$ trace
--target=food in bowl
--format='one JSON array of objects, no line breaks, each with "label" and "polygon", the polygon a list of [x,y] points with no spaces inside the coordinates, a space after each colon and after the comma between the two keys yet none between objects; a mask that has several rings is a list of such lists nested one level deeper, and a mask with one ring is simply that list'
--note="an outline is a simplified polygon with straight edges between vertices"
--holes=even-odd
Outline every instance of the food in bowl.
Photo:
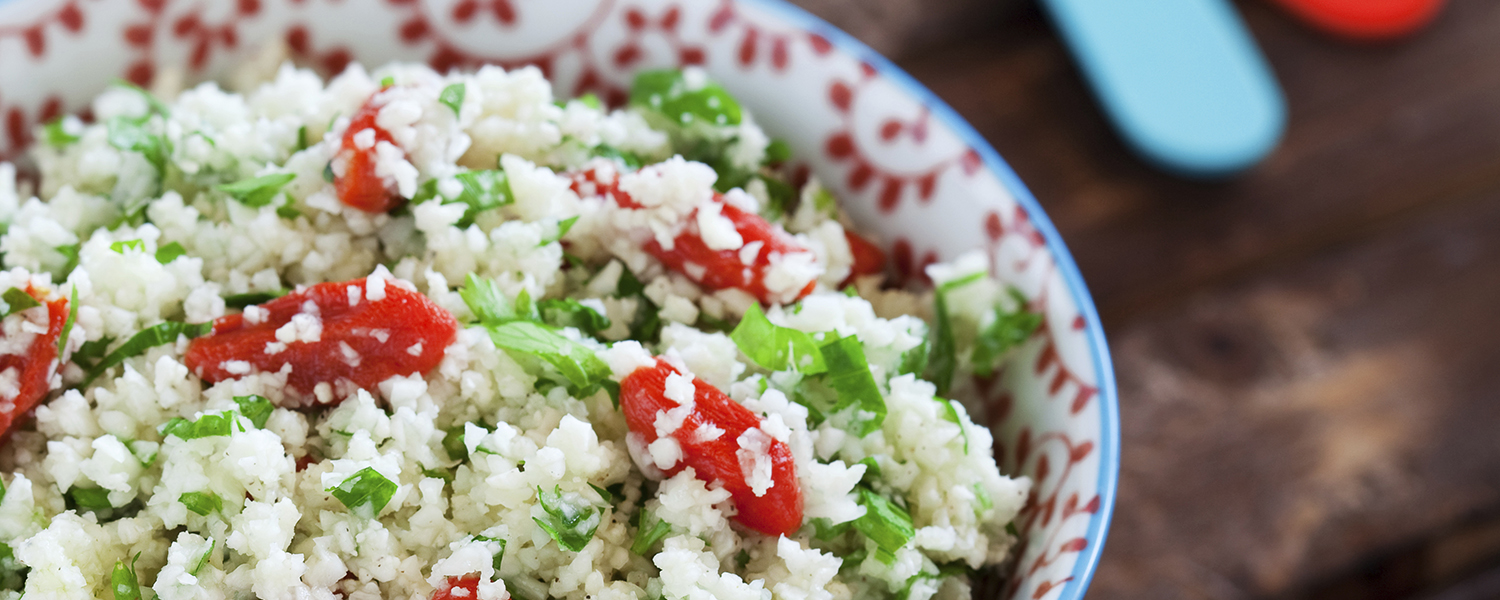
[{"label": "food in bowl", "polygon": [[968,597],[971,574],[1006,559],[1030,482],[1001,475],[991,454],[992,435],[947,395],[955,382],[993,374],[1040,320],[991,276],[982,252],[927,268],[937,291],[920,294],[890,287],[878,246],[850,229],[830,193],[813,181],[792,185],[784,146],[769,139],[731,95],[696,70],[646,72],[637,77],[628,106],[610,111],[591,95],[559,102],[536,68],[439,74],[424,66],[394,64],[369,72],[355,64],[329,81],[289,65],[243,96],[206,83],[165,100],[128,85],[115,85],[92,102],[90,124],[70,116],[44,126],[33,152],[35,184],[0,164],[4,316],[0,377],[1,477],[0,562],[7,597],[222,598],[708,598],[783,599]]}]

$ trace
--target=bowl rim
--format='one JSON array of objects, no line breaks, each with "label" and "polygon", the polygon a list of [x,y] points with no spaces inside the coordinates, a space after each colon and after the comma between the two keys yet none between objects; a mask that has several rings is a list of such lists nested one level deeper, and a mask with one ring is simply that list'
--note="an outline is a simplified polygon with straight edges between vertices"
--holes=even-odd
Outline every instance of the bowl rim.
[{"label": "bowl rim", "polygon": [[867,63],[902,90],[919,100],[942,125],[950,129],[968,146],[978,152],[986,168],[994,174],[1025,210],[1032,224],[1042,236],[1085,323],[1091,358],[1096,372],[1100,406],[1100,470],[1098,480],[1100,508],[1090,519],[1085,536],[1090,542],[1079,558],[1059,597],[1063,600],[1077,600],[1083,597],[1097,568],[1107,536],[1115,502],[1120,464],[1120,423],[1116,381],[1106,337],[1091,295],[1071,255],[1057,230],[1036,199],[1010,166],[974,128],[942,99],[891,61],[851,35],[786,0],[737,0],[765,10],[801,29],[822,36],[839,50]]}]

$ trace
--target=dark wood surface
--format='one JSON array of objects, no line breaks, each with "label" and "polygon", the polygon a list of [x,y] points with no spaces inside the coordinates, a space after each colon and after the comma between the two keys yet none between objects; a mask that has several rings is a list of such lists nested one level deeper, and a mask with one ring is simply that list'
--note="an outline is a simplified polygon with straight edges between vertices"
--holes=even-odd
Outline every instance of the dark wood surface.
[{"label": "dark wood surface", "polygon": [[1105,320],[1120,384],[1124,454],[1118,508],[1090,598],[1500,598],[1500,1],[1454,0],[1433,27],[1404,43],[1362,48],[1324,39],[1259,1],[1237,4],[1285,87],[1291,118],[1283,144],[1265,164],[1237,178],[1211,183],[1183,181],[1158,173],[1132,157],[1113,135],[1059,42],[1036,6],[974,12],[984,26],[936,43],[890,43],[897,61],[952,105],[989,139],[1039,198],[1072,249]]}]

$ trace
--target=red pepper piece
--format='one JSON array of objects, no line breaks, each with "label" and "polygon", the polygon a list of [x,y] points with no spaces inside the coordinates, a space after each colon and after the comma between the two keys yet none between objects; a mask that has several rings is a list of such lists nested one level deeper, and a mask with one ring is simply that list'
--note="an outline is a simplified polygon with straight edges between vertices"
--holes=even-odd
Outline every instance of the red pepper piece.
[{"label": "red pepper piece", "polygon": [[1393,39],[1411,34],[1431,22],[1445,5],[1445,0],[1275,0],[1289,12],[1310,24],[1331,34],[1357,41],[1376,41]]},{"label": "red pepper piece", "polygon": [[852,284],[856,278],[863,276],[882,273],[885,267],[886,257],[883,251],[872,242],[849,230],[845,230],[845,236],[850,248],[853,259],[850,272],[846,279],[840,284],[840,288]]},{"label": "red pepper piece", "polygon": [[477,600],[477,590],[479,579],[477,575],[469,575],[461,578],[457,577],[449,577],[443,586],[434,593],[431,600]]},{"label": "red pepper piece", "polygon": [[[44,304],[48,313],[48,329],[34,338],[25,355],[16,354],[0,355],[0,374],[13,368],[18,371],[18,394],[8,401],[0,397],[0,435],[6,433],[17,420],[31,411],[47,394],[50,388],[49,381],[55,370],[60,336],[69,312],[69,301],[64,297],[49,302],[45,300],[45,294],[29,285],[25,292]],[[24,318],[23,316],[13,315],[7,318]]]},{"label": "red pepper piece", "polygon": [[[802,526],[803,501],[790,448],[783,442],[770,438],[768,453],[771,457],[773,486],[766,490],[764,496],[756,496],[744,476],[738,456],[738,438],[747,430],[761,425],[762,419],[710,384],[694,378],[694,409],[672,435],[682,448],[683,459],[665,473],[670,476],[687,467],[692,467],[697,478],[705,482],[719,481],[729,491],[738,511],[734,519],[744,526],[767,535],[790,535]],[[640,367],[621,382],[620,404],[631,432],[642,437],[647,444],[657,440],[655,422],[658,412],[676,408],[678,404],[664,396],[666,378],[678,371],[659,359],[655,368]],[[696,432],[702,425],[712,425],[724,431],[716,439],[697,441]]]},{"label": "red pepper piece", "polygon": [[790,304],[813,292],[817,279],[809,279],[803,287],[790,294],[773,292],[766,287],[765,280],[771,268],[773,254],[787,255],[811,252],[788,233],[759,216],[724,202],[717,195],[714,200],[722,205],[721,215],[731,221],[746,245],[759,242],[763,245],[747,265],[742,249],[726,250],[713,250],[703,241],[697,226],[696,209],[688,215],[686,228],[673,240],[675,246],[668,251],[653,239],[646,244],[645,249],[669,268],[684,275],[706,290],[713,291],[730,288],[738,288],[757,298],[763,304]]},{"label": "red pepper piece", "polygon": [[[185,356],[185,364],[203,380],[213,383],[242,376],[225,369],[230,361],[247,361],[256,371],[277,372],[289,364],[292,369],[287,382],[291,397],[310,405],[317,384],[329,383],[338,398],[344,379],[365,390],[375,389],[378,383],[392,376],[424,373],[438,366],[447,347],[455,338],[458,325],[452,314],[419,294],[386,282],[383,300],[366,299],[366,278],[346,282],[318,284],[259,306],[270,314],[258,323],[250,323],[243,314],[228,315],[216,320],[211,334],[192,340]],[[318,341],[290,341],[272,355],[266,351],[279,349],[276,331],[304,311],[307,302],[316,306],[322,329]],[[357,290],[357,303],[351,306],[351,289]]]},{"label": "red pepper piece", "polygon": [[371,213],[387,212],[399,206],[404,200],[395,190],[375,174],[376,152],[374,145],[367,149],[358,148],[354,140],[355,136],[366,129],[373,130],[376,144],[383,141],[396,145],[390,133],[376,124],[377,117],[384,103],[379,92],[369,98],[353,116],[343,136],[340,156],[346,158],[343,175],[335,179],[334,184],[340,201],[345,205]]}]

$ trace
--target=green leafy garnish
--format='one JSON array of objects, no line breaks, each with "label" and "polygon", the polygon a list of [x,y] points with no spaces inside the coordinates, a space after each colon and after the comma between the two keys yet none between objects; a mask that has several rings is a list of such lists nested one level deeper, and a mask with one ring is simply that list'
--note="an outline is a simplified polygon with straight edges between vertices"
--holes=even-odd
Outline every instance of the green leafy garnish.
[{"label": "green leafy garnish", "polygon": [[187,254],[186,249],[179,243],[174,241],[160,247],[155,254],[156,260],[161,264],[168,264],[180,257]]},{"label": "green leafy garnish", "polygon": [[998,306],[994,308],[995,321],[978,333],[971,356],[975,374],[981,377],[987,377],[994,374],[1000,363],[1010,349],[1021,344],[1033,334],[1042,323],[1042,315],[1025,310],[1026,300],[1015,290],[1010,290],[1018,308],[1012,311],[1007,311]]},{"label": "green leafy garnish", "polygon": [[249,306],[262,304],[288,294],[288,290],[278,290],[271,292],[252,292],[241,294],[234,294],[223,297],[227,308],[238,308],[242,309]]},{"label": "green leafy garnish", "polygon": [[581,399],[599,390],[602,382],[611,374],[609,367],[586,346],[568,339],[550,327],[529,321],[513,321],[489,327],[490,337],[497,347],[513,352],[532,355],[552,364],[567,381],[570,394]]},{"label": "green leafy garnish", "polygon": [[587,106],[596,110],[603,110],[603,105],[601,99],[595,94],[591,92],[580,95],[575,99],[586,106]]},{"label": "green leafy garnish", "polygon": [[828,371],[823,375],[825,383],[837,393],[839,398],[833,410],[838,411],[850,406],[857,406],[863,411],[873,413],[873,417],[863,422],[861,436],[870,434],[881,426],[887,413],[885,402],[870,370],[862,345],[856,336],[851,335],[826,342],[820,349]]},{"label": "green leafy garnish", "polygon": [[147,129],[148,118],[113,117],[107,123],[107,138],[110,145],[120,150],[138,153],[151,164],[159,176],[164,175],[170,148],[169,142],[163,136],[151,133]]},{"label": "green leafy garnish", "polygon": [[752,304],[730,336],[744,354],[761,367],[774,371],[795,369],[805,374],[817,374],[827,370],[823,356],[814,340],[806,333],[795,329],[774,325],[768,320],[757,304]]},{"label": "green leafy garnish", "polygon": [[517,314],[514,305],[504,294],[493,280],[482,278],[470,273],[466,279],[465,286],[459,290],[460,297],[482,325],[497,325],[519,319],[525,318]]},{"label": "green leafy garnish", "polygon": [[187,509],[199,515],[206,516],[211,513],[215,513],[222,509],[223,503],[219,496],[210,491],[208,492],[189,492],[181,494],[178,501],[185,505]]},{"label": "green leafy garnish", "polygon": [[62,148],[77,142],[81,139],[81,137],[67,132],[63,125],[65,117],[58,117],[44,125],[44,136],[47,144],[53,147]]},{"label": "green leafy garnish", "polygon": [[176,342],[180,335],[191,339],[210,333],[214,327],[212,322],[190,324],[172,321],[167,321],[148,328],[137,333],[124,344],[103,358],[88,374],[83,385],[86,385],[109,369],[121,363],[128,358],[138,355],[153,347]]},{"label": "green leafy garnish", "polygon": [[452,200],[445,200],[444,203],[460,203],[468,205],[465,214],[456,225],[461,228],[465,228],[472,223],[477,214],[483,211],[512,203],[514,199],[507,176],[503,170],[480,170],[460,172],[455,178],[462,186],[462,191],[458,197]]},{"label": "green leafy garnish", "polygon": [[335,182],[336,178],[335,174],[332,169],[332,165],[331,161],[326,164],[324,169],[322,173],[323,178],[326,182],[331,183]]},{"label": "green leafy garnish", "polygon": [[593,308],[584,305],[572,298],[564,299],[546,299],[537,303],[537,308],[543,321],[548,324],[557,327],[573,327],[591,336],[596,336],[611,326],[610,319]]},{"label": "green leafy garnish", "polygon": [[127,566],[123,560],[118,560],[111,574],[111,588],[114,600],[141,600],[142,595],[137,575],[135,569],[135,562],[140,557],[138,553]]},{"label": "green leafy garnish", "polygon": [[64,258],[64,264],[61,270],[53,273],[59,281],[63,280],[79,265],[79,254],[81,247],[81,242],[53,248]]},{"label": "green leafy garnish", "polygon": [[0,299],[4,304],[3,316],[9,316],[41,305],[42,304],[29,294],[19,288],[11,287],[2,294],[0,294]]},{"label": "green leafy garnish", "polygon": [[110,246],[111,250],[117,253],[124,254],[127,249],[134,250],[144,250],[145,245],[143,240],[137,239],[113,242]]},{"label": "green leafy garnish", "polygon": [[942,414],[944,419],[958,426],[962,435],[964,452],[966,455],[969,450],[969,437],[967,428],[964,425],[960,416],[956,405],[956,401],[935,397],[934,400],[942,404],[945,410]]},{"label": "green leafy garnish", "polygon": [[211,542],[208,549],[203,552],[195,562],[193,566],[189,571],[189,575],[198,575],[205,566],[209,563],[216,546],[216,540],[211,538],[207,541]]},{"label": "green leafy garnish", "polygon": [[760,175],[756,175],[766,186],[768,200],[759,213],[768,220],[775,221],[792,212],[795,208],[797,201],[797,193],[791,186],[777,178]]},{"label": "green leafy garnish", "polygon": [[58,357],[63,357],[71,330],[76,322],[78,307],[77,287],[75,286],[70,290],[69,307],[69,313],[65,320],[64,325],[59,336],[58,347]]},{"label": "green leafy garnish", "polygon": [[904,546],[916,533],[910,516],[907,511],[866,487],[860,486],[858,490],[860,502],[867,510],[865,515],[854,521],[854,527],[877,545],[877,557],[888,565],[895,560],[895,552]]},{"label": "green leafy garnish", "polygon": [[497,538],[475,534],[474,538],[479,541],[494,543],[498,544],[498,550],[493,553],[492,564],[496,576],[498,576],[500,571],[503,558],[507,545],[507,541],[503,538]]},{"label": "green leafy garnish", "polygon": [[448,85],[441,92],[439,96],[439,102],[448,107],[453,111],[455,117],[459,116],[466,93],[466,89],[465,84],[460,82]]},{"label": "green leafy garnish", "polygon": [[927,370],[929,358],[929,351],[930,341],[926,330],[922,335],[922,341],[916,346],[903,352],[897,370],[897,374],[916,374],[920,376]]},{"label": "green leafy garnish", "polygon": [[983,278],[984,273],[975,273],[941,284],[934,292],[934,313],[935,325],[928,340],[929,346],[928,364],[924,378],[934,383],[940,396],[946,395],[950,388],[957,367],[956,342],[946,300],[947,293]]},{"label": "green leafy garnish", "polygon": [[268,399],[258,395],[248,395],[246,396],[237,396],[233,398],[239,408],[239,412],[253,423],[256,428],[263,429],[267,421],[275,409]]},{"label": "green leafy garnish", "polygon": [[148,114],[155,114],[165,116],[170,114],[168,106],[154,95],[150,92],[139,86],[126,80],[117,79],[112,82],[113,86],[123,88],[134,92],[142,96],[148,105]]},{"label": "green leafy garnish", "polygon": [[72,487],[68,493],[74,504],[80,508],[88,510],[102,510],[114,507],[108,499],[109,490],[102,488],[88,488]]},{"label": "green leafy garnish", "polygon": [[640,168],[644,163],[643,159],[637,154],[633,152],[624,151],[607,144],[600,144],[593,148],[591,152],[592,156],[618,160],[624,164],[628,170],[634,171]]},{"label": "green leafy garnish", "polygon": [[109,345],[113,342],[114,338],[110,337],[105,337],[98,340],[90,341],[83,343],[78,350],[72,354],[72,361],[87,370],[91,369],[94,365],[96,361],[106,353]]},{"label": "green leafy garnish", "polygon": [[367,467],[346,478],[341,484],[325,489],[333,496],[353,512],[365,518],[374,518],[387,505],[398,488],[397,484],[370,467]]},{"label": "green leafy garnish", "polygon": [[565,500],[559,486],[555,486],[554,491],[548,493],[538,486],[537,490],[539,503],[546,515],[546,519],[533,517],[534,521],[556,541],[561,548],[574,552],[581,552],[594,535],[601,521],[601,510],[597,507],[587,504],[571,503]]},{"label": "green leafy garnish", "polygon": [[175,436],[184,440],[190,440],[218,436],[227,436],[231,435],[235,421],[235,414],[232,410],[221,413],[213,413],[205,414],[192,421],[179,417],[175,417],[162,426],[160,430],[164,438],[168,436]]},{"label": "green leafy garnish", "polygon": [[390,87],[394,85],[394,76],[387,76],[380,79],[380,84],[381,88],[386,88]]},{"label": "green leafy garnish", "polygon": [[217,186],[218,190],[224,192],[237,201],[247,206],[259,208],[269,205],[286,184],[290,183],[296,176],[291,173],[275,173],[238,181]]},{"label": "green leafy garnish", "polygon": [[769,165],[776,165],[785,162],[791,158],[792,150],[789,144],[783,140],[779,139],[773,139],[767,147],[765,153],[765,162]]},{"label": "green leafy garnish", "polygon": [[861,480],[862,483],[867,483],[882,476],[882,469],[874,457],[868,456],[856,463],[866,466],[866,470]]},{"label": "green leafy garnish", "polygon": [[643,509],[637,515],[641,522],[630,548],[632,553],[643,556],[653,547],[672,532],[671,525],[654,514]]},{"label": "green leafy garnish", "polygon": [[542,241],[539,245],[544,246],[548,244],[556,242],[562,239],[571,229],[579,217],[575,216],[564,219],[557,223],[557,233],[553,236],[544,237]]},{"label": "green leafy garnish", "polygon": [[294,152],[299,152],[309,147],[308,134],[306,124],[299,127],[297,135],[297,143]]},{"label": "green leafy garnish", "polygon": [[644,284],[628,269],[623,269],[616,288],[615,297],[620,298],[627,298],[634,297],[637,302],[637,308],[630,325],[630,338],[644,342],[650,342],[657,339],[663,324],[660,318],[659,307],[644,294]]},{"label": "green leafy garnish", "polygon": [[706,82],[701,88],[690,90],[682,72],[677,70],[654,70],[638,73],[633,83],[629,99],[630,105],[658,112],[674,124],[685,126],[698,122],[719,126],[739,125],[742,118],[740,105],[726,90],[716,83]]},{"label": "green leafy garnish", "polygon": [[458,461],[462,461],[467,459],[469,455],[464,439],[465,425],[459,425],[447,430],[442,440],[441,444],[451,460]]}]

